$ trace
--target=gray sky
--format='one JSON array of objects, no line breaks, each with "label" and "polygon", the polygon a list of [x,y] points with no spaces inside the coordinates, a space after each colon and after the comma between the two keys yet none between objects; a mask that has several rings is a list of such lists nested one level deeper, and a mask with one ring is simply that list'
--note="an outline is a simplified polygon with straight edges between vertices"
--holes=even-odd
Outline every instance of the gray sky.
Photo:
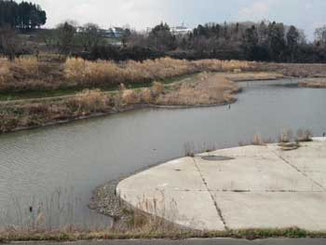
[{"label": "gray sky", "polygon": [[264,19],[280,21],[290,25],[293,24],[300,28],[304,29],[309,39],[313,38],[314,29],[322,25],[326,24],[326,0],[30,0],[41,5],[48,12],[48,21],[47,26],[52,27],[65,20],[76,20],[80,24],[91,22],[96,23],[103,27],[108,27],[111,25],[123,26],[128,24],[133,28],[138,30],[153,26],[163,21],[171,25],[181,24],[182,22],[191,27],[209,22],[216,22],[221,23],[225,21],[231,22],[240,21],[259,21]]}]

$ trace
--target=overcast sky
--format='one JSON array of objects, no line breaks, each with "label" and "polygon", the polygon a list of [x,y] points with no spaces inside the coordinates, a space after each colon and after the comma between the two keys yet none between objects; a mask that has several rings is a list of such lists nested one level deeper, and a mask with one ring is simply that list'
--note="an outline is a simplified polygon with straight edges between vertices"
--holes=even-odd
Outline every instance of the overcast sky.
[{"label": "overcast sky", "polygon": [[313,37],[314,29],[319,26],[326,24],[326,0],[30,0],[39,4],[47,11],[48,17],[47,27],[52,27],[63,21],[68,19],[75,20],[80,24],[91,22],[96,23],[103,27],[108,27],[112,25],[123,26],[128,24],[131,27],[140,30],[154,25],[164,21],[171,25],[181,24],[183,22],[190,27],[209,22],[216,22],[221,23],[225,21],[259,21],[264,19],[280,21],[290,25],[293,24],[300,28],[304,29],[310,40]]}]

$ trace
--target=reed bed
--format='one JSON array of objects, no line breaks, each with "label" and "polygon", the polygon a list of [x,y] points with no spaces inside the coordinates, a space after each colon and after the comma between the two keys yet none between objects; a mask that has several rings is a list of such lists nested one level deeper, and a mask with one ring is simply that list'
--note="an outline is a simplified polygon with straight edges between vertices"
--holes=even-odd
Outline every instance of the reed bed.
[{"label": "reed bed", "polygon": [[121,83],[130,84],[130,83],[149,82],[155,80],[162,80],[179,76],[205,71],[234,71],[235,69],[246,70],[254,69],[256,63],[252,63],[244,61],[232,61],[210,60],[194,61],[178,60],[170,58],[162,58],[154,60],[147,60],[143,62],[128,61],[127,63],[119,64],[109,61],[99,61],[93,62],[84,60],[80,58],[68,58],[65,64],[64,74],[67,82],[73,83],[74,82],[81,85],[98,86],[102,86],[117,85]]},{"label": "reed bed", "polygon": [[17,58],[11,61],[4,58],[0,59],[0,92],[18,92],[36,90],[56,89],[64,84],[63,76],[60,70],[60,64],[54,64],[46,62],[40,62],[37,57],[31,56]]}]

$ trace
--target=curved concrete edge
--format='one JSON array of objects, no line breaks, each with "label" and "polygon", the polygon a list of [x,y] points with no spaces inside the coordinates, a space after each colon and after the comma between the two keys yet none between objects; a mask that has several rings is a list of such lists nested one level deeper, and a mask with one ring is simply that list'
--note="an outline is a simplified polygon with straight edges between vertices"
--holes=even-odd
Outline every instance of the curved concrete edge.
[{"label": "curved concrete edge", "polygon": [[[195,164],[192,158],[188,157],[171,161],[140,173],[130,177],[120,182],[117,187],[117,192],[123,200],[130,204],[134,207],[148,213],[162,218],[182,226],[194,229],[207,230],[224,230],[224,224],[220,219],[211,196],[208,192],[205,185],[202,180]],[[195,203],[198,205],[193,205]]]},{"label": "curved concrete edge", "polygon": [[326,141],[326,137],[315,137],[314,136],[313,141],[324,142]]},{"label": "curved concrete edge", "polygon": [[[314,138],[312,142],[302,143],[299,149],[292,151],[281,151],[276,144],[264,146],[248,146],[226,149],[200,154],[193,158],[187,157],[175,160],[147,170],[121,181],[117,187],[117,192],[121,198],[134,207],[151,214],[189,228],[201,230],[252,229],[297,227],[312,231],[326,231],[326,140],[322,138]],[[206,155],[228,157],[228,160],[205,160],[201,157]]]}]

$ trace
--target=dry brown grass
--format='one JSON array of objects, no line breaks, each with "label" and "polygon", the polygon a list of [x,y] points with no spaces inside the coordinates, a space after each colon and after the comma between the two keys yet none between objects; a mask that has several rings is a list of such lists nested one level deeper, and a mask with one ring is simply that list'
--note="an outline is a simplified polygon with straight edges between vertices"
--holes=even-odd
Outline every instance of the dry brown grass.
[{"label": "dry brown grass", "polygon": [[64,82],[60,73],[59,65],[55,65],[47,63],[43,63],[39,62],[37,58],[32,56],[17,58],[13,61],[9,61],[5,58],[0,59],[0,92],[19,92],[29,90],[56,89]]},{"label": "dry brown grass", "polygon": [[122,100],[124,104],[129,105],[133,104],[137,104],[141,102],[141,98],[140,93],[137,93],[137,91],[129,89],[122,91]]},{"label": "dry brown grass", "polygon": [[6,87],[6,83],[13,80],[13,74],[10,70],[10,62],[9,62],[5,59],[0,59],[0,90],[1,90]]},{"label": "dry brown grass", "polygon": [[150,88],[146,88],[142,90],[142,94],[141,95],[142,101],[148,104],[154,103],[153,102],[154,97],[151,89]]},{"label": "dry brown grass", "polygon": [[238,71],[249,71],[255,69],[257,64],[254,62],[242,61],[232,60],[228,61],[212,59],[207,59],[203,60],[200,60],[192,62],[201,70],[204,71],[217,71],[215,72],[223,71],[228,72],[233,71],[231,72]]},{"label": "dry brown grass", "polygon": [[107,94],[96,89],[97,90],[86,90],[68,98],[57,98],[46,100],[37,100],[23,103],[19,102],[4,104],[0,105],[0,132],[9,132],[18,129],[24,128],[37,127],[60,121],[63,121],[77,119],[81,117],[90,116],[99,113],[104,113],[108,112],[112,109],[113,103],[111,97]]},{"label": "dry brown grass", "polygon": [[326,80],[321,80],[323,81],[304,81],[299,83],[299,87],[314,88],[326,88]]},{"label": "dry brown grass", "polygon": [[[207,105],[231,103],[235,101],[233,94],[239,90],[235,83],[224,78],[222,74],[218,75],[211,73],[201,73],[190,78],[173,83],[165,86],[159,82],[154,82],[151,88],[127,89],[124,84],[120,84],[120,90],[117,92],[103,92],[98,89],[89,90],[87,89],[75,95],[40,99],[35,99],[27,101],[16,101],[3,103],[0,109],[0,132],[6,132],[21,128],[40,126],[59,121],[63,121],[75,119],[82,117],[95,115],[99,113],[115,112],[122,111],[130,106],[139,104],[160,105],[179,105],[186,106]],[[84,60],[79,60],[75,67],[82,70]],[[29,85],[35,87],[36,83]]]},{"label": "dry brown grass", "polygon": [[[253,62],[231,60],[227,61],[211,59],[193,61],[172,59],[167,57],[153,60],[146,60],[142,62],[130,61],[122,63],[117,63],[109,61],[87,61],[80,58],[69,58],[63,61],[61,57],[54,57],[45,55],[41,55],[38,59],[32,56],[28,57],[19,58],[11,62],[1,58],[0,63],[0,91],[9,91],[14,92],[19,91],[56,89],[81,87],[86,88],[113,86],[123,83],[128,84],[158,81],[185,75],[203,72],[228,72],[229,79],[237,81],[244,80],[276,79],[286,75],[300,76],[305,77],[313,75],[324,75],[325,65],[310,65],[306,67],[305,65],[281,64],[269,64]],[[309,83],[312,87],[322,87],[326,86],[323,82],[317,84]],[[244,72],[263,71],[265,72],[253,74]]]},{"label": "dry brown grass", "polygon": [[194,61],[178,60],[170,58],[162,58],[154,60],[148,60],[141,62],[129,61],[123,64],[118,64],[108,61],[98,61],[96,62],[86,61],[80,58],[68,58],[66,62],[64,71],[67,81],[85,85],[111,85],[125,83],[146,82],[156,80],[160,80],[203,71],[232,71],[236,68],[246,70],[254,69],[255,65],[254,63],[242,61],[228,61],[212,60]]},{"label": "dry brown grass", "polygon": [[73,107],[76,114],[87,114],[97,112],[101,112],[106,110],[109,102],[109,100],[108,96],[104,93],[97,89],[93,90],[89,90],[87,89],[73,97],[68,100],[68,102],[69,106]]},{"label": "dry brown grass", "polygon": [[152,88],[152,92],[154,96],[157,96],[161,94],[164,90],[164,85],[162,83],[158,82],[154,82]]},{"label": "dry brown grass", "polygon": [[38,74],[39,70],[39,63],[37,58],[32,56],[28,57],[24,57],[16,58],[13,63],[13,66],[25,75],[28,76],[34,76]]},{"label": "dry brown grass", "polygon": [[274,80],[279,79],[285,77],[281,74],[269,72],[256,72],[254,73],[241,73],[227,74],[226,77],[231,80],[234,81],[246,81],[263,80]]},{"label": "dry brown grass", "polygon": [[166,105],[184,105],[188,106],[195,105],[207,105],[220,104],[231,103],[235,101],[235,98],[231,95],[239,90],[239,89],[234,82],[226,79],[221,75],[212,74],[208,73],[204,73],[197,76],[194,82],[186,82],[170,86],[173,88],[170,91],[160,95],[156,102],[157,104]]},{"label": "dry brown grass", "polygon": [[252,145],[266,145],[260,134],[255,134],[253,137],[251,144],[252,142]]}]

